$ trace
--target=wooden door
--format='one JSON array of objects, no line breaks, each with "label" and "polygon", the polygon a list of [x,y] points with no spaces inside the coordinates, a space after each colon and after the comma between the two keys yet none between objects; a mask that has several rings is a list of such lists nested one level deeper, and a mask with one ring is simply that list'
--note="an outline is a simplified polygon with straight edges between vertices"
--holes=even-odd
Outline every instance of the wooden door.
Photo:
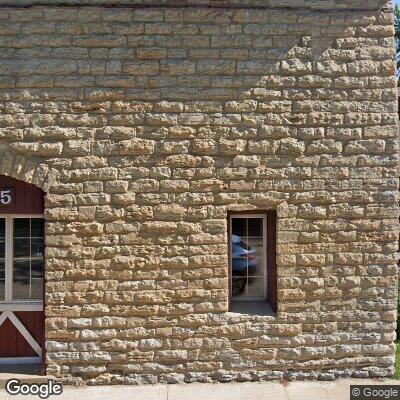
[{"label": "wooden door", "polygon": [[0,364],[42,363],[44,343],[44,309],[43,305],[44,291],[44,223],[43,215],[44,207],[44,192],[36,187],[9,177],[0,176]]}]

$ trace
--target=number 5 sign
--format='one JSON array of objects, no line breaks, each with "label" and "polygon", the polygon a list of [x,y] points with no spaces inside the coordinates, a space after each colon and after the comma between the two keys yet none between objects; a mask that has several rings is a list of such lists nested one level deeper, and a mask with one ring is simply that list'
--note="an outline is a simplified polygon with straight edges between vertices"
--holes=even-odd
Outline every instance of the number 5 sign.
[{"label": "number 5 sign", "polygon": [[3,188],[5,189],[0,189],[0,205],[6,206],[14,204],[14,190],[10,188]]}]

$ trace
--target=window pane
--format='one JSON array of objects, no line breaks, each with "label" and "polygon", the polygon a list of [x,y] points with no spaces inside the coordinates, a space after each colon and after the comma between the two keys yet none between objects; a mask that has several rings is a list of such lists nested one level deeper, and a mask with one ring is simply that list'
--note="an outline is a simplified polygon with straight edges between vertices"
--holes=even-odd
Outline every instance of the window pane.
[{"label": "window pane", "polygon": [[263,235],[263,219],[261,218],[250,218],[247,220],[248,228],[248,236],[251,237],[262,237]]},{"label": "window pane", "polygon": [[263,297],[264,295],[264,277],[258,277],[254,278],[249,278],[248,286],[247,289],[248,289],[246,294],[247,296],[252,298],[257,297]]},{"label": "window pane", "polygon": [[43,269],[44,264],[44,260],[42,259],[35,259],[31,261],[31,277],[32,279],[37,278],[41,278],[43,277],[43,273],[44,267]]},{"label": "window pane", "polygon": [[31,236],[34,237],[44,237],[44,220],[41,218],[32,218],[31,221]]},{"label": "window pane", "polygon": [[265,266],[263,257],[257,257],[254,264],[254,273],[251,275],[256,276],[264,276]]},{"label": "window pane", "polygon": [[5,257],[5,239],[0,237],[0,259],[4,259]]},{"label": "window pane", "polygon": [[240,237],[247,236],[247,219],[243,218],[233,218],[232,221],[232,234],[240,236]]},{"label": "window pane", "polygon": [[41,239],[31,239],[31,257],[34,258],[43,258],[44,254],[44,241],[41,237]]},{"label": "window pane", "polygon": [[25,238],[30,236],[30,219],[26,218],[15,218],[14,221],[14,231],[13,236],[16,237],[25,237]]},{"label": "window pane", "polygon": [[0,238],[4,238],[5,236],[5,220],[4,218],[0,218]]},{"label": "window pane", "polygon": [[264,218],[254,217],[242,218],[232,218],[231,255],[232,277],[232,297],[238,299],[265,300],[265,261],[264,254],[265,246],[264,225]]},{"label": "window pane", "polygon": [[244,276],[232,276],[232,297],[234,298],[238,298],[242,297],[245,293],[247,284],[247,278]]},{"label": "window pane", "polygon": [[264,238],[263,237],[263,219],[259,218],[252,218],[248,220],[248,233],[247,242],[249,246],[255,249],[255,254],[257,254],[257,258],[262,257],[263,255]]},{"label": "window pane", "polygon": [[4,280],[0,280],[0,301],[4,301],[5,297],[5,282]]},{"label": "window pane", "polygon": [[5,298],[5,263],[2,259],[0,262],[0,301],[4,300]]},{"label": "window pane", "polygon": [[3,258],[5,258],[5,220],[4,218],[0,218],[0,259]]},{"label": "window pane", "polygon": [[13,258],[13,279],[12,298],[17,300],[42,299],[43,295],[44,245],[44,220],[40,218],[15,218],[13,222],[14,230],[13,247],[14,245]]},{"label": "window pane", "polygon": [[4,260],[1,260],[0,263],[0,280],[5,280],[5,264]]},{"label": "window pane", "polygon": [[30,239],[28,238],[26,239],[14,239],[14,244],[13,242],[14,250],[14,258],[22,258],[20,257],[29,258],[30,256]]},{"label": "window pane", "polygon": [[31,279],[31,298],[34,299],[42,299],[43,297],[43,279],[38,279],[34,278],[36,279]]},{"label": "window pane", "polygon": [[30,259],[26,260],[14,260],[13,271],[13,299],[29,299],[30,287]]}]

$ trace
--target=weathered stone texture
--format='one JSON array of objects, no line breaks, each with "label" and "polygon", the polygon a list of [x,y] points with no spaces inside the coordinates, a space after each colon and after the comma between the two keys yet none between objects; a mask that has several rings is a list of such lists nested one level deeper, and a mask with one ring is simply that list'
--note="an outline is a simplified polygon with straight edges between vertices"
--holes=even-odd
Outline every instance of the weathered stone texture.
[{"label": "weathered stone texture", "polygon": [[[46,190],[46,346],[47,372],[71,383],[107,384],[221,380],[240,380],[385,376],[393,374],[396,317],[398,224],[397,187],[397,114],[393,27],[389,1],[253,1],[264,8],[151,8],[63,7],[0,8],[0,116],[1,172],[38,185]],[[272,317],[228,313],[227,210],[275,209],[278,214],[278,314]]]}]

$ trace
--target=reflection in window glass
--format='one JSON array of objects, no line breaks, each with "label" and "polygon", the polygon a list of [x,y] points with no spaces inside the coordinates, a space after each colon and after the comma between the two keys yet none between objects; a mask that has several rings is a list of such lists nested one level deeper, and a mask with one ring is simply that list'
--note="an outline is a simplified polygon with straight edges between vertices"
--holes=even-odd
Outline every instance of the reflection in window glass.
[{"label": "reflection in window glass", "polygon": [[30,236],[30,219],[26,218],[15,218],[14,221],[13,225],[13,229],[14,237],[23,238],[31,237]]},{"label": "reflection in window glass", "polygon": [[31,298],[36,299],[42,299],[43,293],[43,279],[31,279]]},{"label": "reflection in window glass", "polygon": [[5,262],[2,260],[0,260],[0,301],[4,300],[5,298]]},{"label": "reflection in window glass", "polygon": [[31,278],[41,278],[43,275],[44,263],[43,259],[32,259],[31,262]]},{"label": "reflection in window glass", "polygon": [[264,225],[265,217],[261,217],[257,216],[253,217],[233,217],[231,220],[231,257],[232,279],[232,298],[235,300],[265,300],[266,296],[265,277],[265,262],[264,258],[265,250],[265,238]]},{"label": "reflection in window glass", "polygon": [[0,259],[4,259],[5,257],[5,238],[0,236]]},{"label": "reflection in window glass", "polygon": [[14,258],[29,258],[30,256],[30,238],[16,238],[14,237],[13,245],[14,253]]},{"label": "reflection in window glass", "polygon": [[30,260],[18,259],[14,259],[13,266],[13,299],[30,299]]},{"label": "reflection in window glass", "polygon": [[31,241],[31,257],[34,258],[43,258],[44,256],[44,245],[43,238],[32,238]]},{"label": "reflection in window glass", "polygon": [[44,221],[40,218],[14,218],[13,223],[13,299],[23,300],[26,299],[42,299],[44,252]]},{"label": "reflection in window glass", "polygon": [[44,236],[44,220],[41,218],[34,218],[32,219],[31,220],[31,235],[32,237],[36,237],[43,238]]},{"label": "reflection in window glass", "polygon": [[0,301],[4,300],[5,298],[5,220],[4,218],[0,218]]}]

